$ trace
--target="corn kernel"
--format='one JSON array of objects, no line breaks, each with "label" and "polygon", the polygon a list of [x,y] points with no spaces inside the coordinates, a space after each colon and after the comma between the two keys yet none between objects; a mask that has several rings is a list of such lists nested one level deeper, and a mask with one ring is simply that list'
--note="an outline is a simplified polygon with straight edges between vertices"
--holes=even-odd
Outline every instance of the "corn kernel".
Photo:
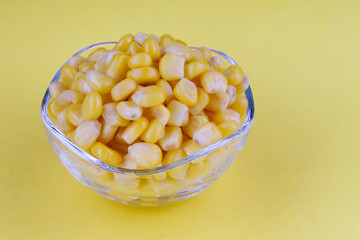
[{"label": "corn kernel", "polygon": [[207,178],[210,173],[210,169],[209,164],[205,161],[200,162],[202,163],[197,163],[191,162],[187,171],[186,180],[187,182],[192,184],[192,183],[196,182],[201,181],[202,178]]},{"label": "corn kernel", "polygon": [[170,81],[176,80],[180,79],[184,77],[184,67],[185,59],[172,53],[167,53],[160,59],[159,64],[159,72],[163,79]]},{"label": "corn kernel", "polygon": [[103,186],[108,186],[108,185],[113,179],[113,174],[110,172],[106,170],[104,170],[98,167],[86,162],[83,162],[84,165],[81,173],[82,175],[85,179],[90,179],[88,180],[96,182],[99,184]]},{"label": "corn kernel", "polygon": [[124,152],[127,152],[127,149],[128,145],[121,137],[126,128],[124,127],[119,127],[116,133],[115,134],[114,138],[117,143],[120,143],[126,145],[126,150],[125,147],[123,148]]},{"label": "corn kernel", "polygon": [[165,47],[165,53],[172,53],[183,58],[187,61],[191,59],[192,57],[192,52],[190,48],[183,44],[177,42],[173,42],[169,44]]},{"label": "corn kernel", "polygon": [[124,79],[114,86],[111,91],[111,94],[113,101],[121,101],[126,99],[136,88],[136,84],[134,80],[130,79]]},{"label": "corn kernel", "polygon": [[139,68],[133,69],[127,72],[127,78],[133,79],[138,84],[143,84],[154,83],[160,79],[160,75],[158,70],[156,68],[152,67],[143,67]]},{"label": "corn kernel", "polygon": [[194,61],[184,66],[184,76],[189,79],[191,80],[201,75],[201,74],[209,69],[209,65],[208,63],[204,61],[198,60],[199,61]]},{"label": "corn kernel", "polygon": [[245,116],[246,114],[247,109],[248,105],[248,101],[245,95],[241,94],[237,94],[236,97],[235,102],[231,105],[231,109],[232,109],[238,113],[239,113],[241,118]]},{"label": "corn kernel", "polygon": [[223,138],[231,134],[237,130],[240,126],[238,122],[231,120],[230,121],[226,121],[219,124],[218,127],[220,130]]},{"label": "corn kernel", "polygon": [[206,47],[202,47],[201,46],[200,51],[204,60],[205,61],[209,61],[211,59],[211,55],[212,55],[210,50]]},{"label": "corn kernel", "polygon": [[130,43],[127,53],[130,55],[138,53],[141,53],[142,52],[142,48],[137,42],[133,42],[131,43]]},{"label": "corn kernel", "polygon": [[68,109],[70,106],[63,110],[58,114],[56,119],[54,123],[57,128],[62,132],[68,132],[74,129],[75,127],[67,118],[66,114]]},{"label": "corn kernel", "polygon": [[206,123],[210,121],[205,117],[201,116],[191,116],[190,115],[188,124],[186,126],[182,127],[183,132],[187,135],[192,138],[195,131],[205,124]]},{"label": "corn kernel", "polygon": [[162,160],[162,152],[160,148],[155,144],[147,143],[136,143],[132,145],[131,145],[128,150],[129,152],[130,158],[143,168],[148,169],[154,168],[160,164]]},{"label": "corn kernel", "polygon": [[220,72],[223,72],[225,68],[225,64],[221,57],[217,56],[212,56],[214,57],[211,57],[209,61],[208,60],[209,65],[215,69]]},{"label": "corn kernel", "polygon": [[109,143],[114,137],[118,129],[118,127],[117,126],[113,126],[109,124],[102,118],[100,120],[101,125],[102,125],[100,134],[98,138],[98,142],[99,141],[105,144]]},{"label": "corn kernel", "polygon": [[92,90],[102,94],[110,93],[112,88],[116,85],[116,80],[107,76],[106,76],[100,72],[95,70],[90,70],[86,72],[86,79],[87,83],[91,88]]},{"label": "corn kernel", "polygon": [[238,93],[242,93],[246,91],[248,89],[249,85],[249,78],[246,76],[244,76],[244,77],[240,84],[236,86],[236,92]]},{"label": "corn kernel", "polygon": [[151,116],[156,118],[157,119],[164,125],[166,125],[170,117],[170,111],[163,105],[158,105],[160,106],[155,106],[150,108],[150,114]]},{"label": "corn kernel", "polygon": [[207,92],[206,92],[201,88],[197,88],[198,101],[197,102],[194,106],[190,107],[189,110],[192,115],[198,115],[206,106],[209,102],[209,96]]},{"label": "corn kernel", "polygon": [[138,120],[134,121],[128,126],[126,128],[122,134],[121,138],[127,143],[130,144],[134,142],[145,130],[148,125],[148,120],[144,117],[140,117]]},{"label": "corn kernel", "polygon": [[228,158],[229,154],[229,153],[224,146],[208,154],[207,161],[209,163],[210,169],[214,169],[220,167],[220,166],[224,161],[224,160]]},{"label": "corn kernel", "polygon": [[113,48],[113,50],[123,51],[127,51],[128,48],[131,43],[134,42],[134,36],[131,34],[127,34],[121,38]]},{"label": "corn kernel", "polygon": [[102,143],[100,142],[95,142],[91,148],[91,153],[96,157],[104,162],[109,164],[110,165],[115,166],[119,165],[122,161],[122,157],[120,153],[108,147]]},{"label": "corn kernel", "polygon": [[222,136],[220,130],[213,122],[210,122],[205,124],[196,131],[194,132],[193,139],[195,143],[202,147],[205,147],[218,141],[222,138]]},{"label": "corn kernel", "polygon": [[73,81],[77,72],[79,72],[75,68],[69,65],[64,65],[61,69],[61,77],[60,81],[67,87],[69,88]]},{"label": "corn kernel", "polygon": [[131,98],[133,102],[140,106],[145,107],[151,107],[156,106],[161,104],[165,101],[166,97],[166,93],[162,87],[156,86],[155,85],[151,86],[145,87],[137,91],[133,94]]},{"label": "corn kernel", "polygon": [[165,129],[165,133],[163,137],[159,140],[159,144],[162,149],[166,151],[168,151],[180,148],[180,147],[182,143],[182,137],[183,135],[180,127],[172,126],[166,126]]},{"label": "corn kernel", "polygon": [[140,137],[144,142],[153,143],[157,142],[160,138],[162,138],[165,132],[165,126],[157,119],[153,119],[149,124],[147,128],[144,132]]},{"label": "corn kernel", "polygon": [[[201,111],[198,115],[199,116],[205,117],[208,121],[209,120],[209,116],[208,115],[205,111]],[[211,113],[212,115],[212,112],[208,112]]]},{"label": "corn kernel", "polygon": [[228,85],[228,88],[226,92],[229,96],[229,105],[232,105],[234,103],[236,96],[236,88],[234,86],[230,85]]},{"label": "corn kernel", "polygon": [[76,76],[73,82],[73,88],[74,88],[80,92],[86,94],[87,94],[93,91],[87,83],[86,78],[84,74],[80,75],[80,74]]},{"label": "corn kernel", "polygon": [[124,127],[128,126],[130,123],[130,121],[125,119],[119,115],[119,114],[116,109],[117,103],[115,102],[111,102],[113,103],[108,103],[104,105],[103,104],[103,109],[101,115],[105,120],[107,123],[113,126]]},{"label": "corn kernel", "polygon": [[[187,163],[178,166],[167,171],[168,175],[174,179],[178,180],[182,180],[185,178],[187,170],[189,166],[189,163]],[[180,149],[173,150],[166,153],[163,163],[166,165],[177,161],[187,156],[183,149],[180,148]]]},{"label": "corn kernel", "polygon": [[173,126],[184,126],[188,123],[189,117],[189,108],[181,102],[174,100],[170,102],[167,107],[170,113],[170,117],[168,121],[168,125]]},{"label": "corn kernel", "polygon": [[59,81],[56,81],[52,82],[49,86],[49,90],[52,98],[55,98],[61,93],[67,89],[63,83]]},{"label": "corn kernel", "polygon": [[153,61],[157,61],[160,59],[161,55],[159,44],[154,38],[149,37],[143,41],[142,48],[143,48],[143,52],[149,54],[149,55]]},{"label": "corn kernel", "polygon": [[236,65],[232,65],[228,67],[223,73],[227,79],[229,85],[236,86],[240,84],[244,77],[244,73],[240,66]]},{"label": "corn kernel", "polygon": [[83,64],[79,65],[79,71],[85,74],[88,70],[90,70],[94,69],[94,64],[95,66],[96,62],[84,62],[86,63],[81,63]]},{"label": "corn kernel", "polygon": [[211,93],[226,92],[228,85],[226,77],[222,74],[218,72],[213,70],[209,70],[202,74],[200,78],[201,85],[204,89],[206,92]]},{"label": "corn kernel", "polygon": [[148,67],[152,66],[152,60],[151,56],[147,53],[136,53],[132,55],[128,58],[128,67],[131,69],[143,67]]},{"label": "corn kernel", "polygon": [[107,65],[106,67],[105,60],[104,58],[103,60],[99,61],[94,65],[94,69],[102,73],[105,73],[106,71]]},{"label": "corn kernel", "polygon": [[110,51],[107,55],[105,59],[105,63],[106,67],[109,65],[115,54],[119,53],[123,53],[120,51],[114,50],[116,51]]},{"label": "corn kernel", "polygon": [[117,104],[117,111],[124,119],[131,120],[135,120],[139,119],[143,112],[143,111],[142,107],[139,106],[133,102],[127,101],[123,101]]},{"label": "corn kernel", "polygon": [[190,107],[194,106],[197,103],[198,99],[197,93],[197,89],[195,84],[189,80],[185,78],[182,78],[176,85],[174,89],[174,94],[177,99],[184,104]]},{"label": "corn kernel", "polygon": [[72,56],[72,58],[71,56],[67,62],[67,65],[69,65],[75,68],[76,69],[78,69],[80,65],[86,62],[87,60],[87,59],[81,56]]},{"label": "corn kernel", "polygon": [[96,120],[92,120],[90,121],[86,121],[79,125],[76,130],[74,136],[74,143],[76,144],[85,150],[90,148],[95,142],[100,134],[101,128],[101,124]]},{"label": "corn kernel", "polygon": [[124,53],[118,53],[113,56],[113,57],[106,69],[106,75],[117,80],[121,80],[125,78],[128,71],[129,70],[128,65],[128,55]]},{"label": "corn kernel", "polygon": [[69,90],[66,90],[62,92],[50,103],[50,107],[49,108],[51,112],[52,113],[56,115],[58,114],[64,109],[71,104],[75,104],[82,103],[85,97],[85,95],[73,89]]},{"label": "corn kernel", "polygon": [[214,111],[222,112],[220,111],[225,111],[225,110],[229,104],[230,98],[228,94],[220,92],[221,93],[210,94],[209,101],[208,105],[204,108],[207,110]]},{"label": "corn kernel", "polygon": [[165,90],[166,94],[166,98],[165,103],[169,103],[170,101],[174,99],[174,96],[172,88],[168,82],[164,80],[160,80],[155,83],[157,84],[155,85],[160,86]]},{"label": "corn kernel", "polygon": [[90,120],[95,120],[99,118],[102,112],[102,99],[100,94],[96,92],[92,92],[88,94],[87,94],[82,105],[81,109],[81,113],[85,121]]},{"label": "corn kernel", "polygon": [[[188,156],[195,153],[196,152],[201,150],[203,148],[198,145],[192,140],[188,140],[182,144],[182,147],[186,154]],[[207,156],[205,155],[200,157],[199,157],[192,161],[192,163],[200,163],[206,160]]]},{"label": "corn kernel", "polygon": [[95,62],[101,61],[101,60],[105,59],[109,51],[109,50],[106,49],[102,47],[99,48],[95,50],[91,53],[90,53],[88,57],[88,61]]},{"label": "corn kernel", "polygon": [[139,32],[135,34],[134,38],[135,42],[136,42],[141,45],[143,45],[144,40],[150,37],[149,35],[141,32]]},{"label": "corn kernel", "polygon": [[[136,169],[140,169],[141,168],[136,162],[132,160],[131,156],[129,154],[125,154],[123,158],[123,162],[117,167],[119,167],[127,169],[132,169],[132,170]],[[136,176],[136,174],[134,177],[135,180]],[[140,180],[139,178],[138,180]]]},{"label": "corn kernel", "polygon": [[80,104],[72,104],[67,108],[66,117],[71,124],[75,126],[79,126],[83,121],[83,117],[81,113],[81,109],[82,105]]},{"label": "corn kernel", "polygon": [[171,43],[176,42],[176,40],[169,34],[165,34],[161,36],[160,39],[160,46],[161,44],[164,48],[165,47]]},{"label": "corn kernel", "polygon": [[240,124],[240,114],[235,111],[231,109],[226,109],[225,111],[219,112],[214,112],[211,117],[210,120],[213,122],[218,125],[219,124],[223,122],[230,121],[234,121]]}]

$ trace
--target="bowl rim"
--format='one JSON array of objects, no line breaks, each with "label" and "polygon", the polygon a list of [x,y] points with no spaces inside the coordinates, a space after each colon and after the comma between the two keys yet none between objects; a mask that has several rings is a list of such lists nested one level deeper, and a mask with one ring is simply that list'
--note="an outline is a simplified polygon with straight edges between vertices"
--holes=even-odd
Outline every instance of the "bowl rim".
[{"label": "bowl rim", "polygon": [[[217,142],[210,145],[193,154],[169,164],[151,169],[133,170],[112,166],[98,159],[79,147],[64,135],[52,122],[49,116],[48,109],[48,105],[50,101],[50,94],[48,87],[45,93],[41,105],[40,114],[45,128],[56,138],[71,151],[79,157],[87,162],[110,172],[126,174],[145,175],[160,173],[190,162],[202,156],[212,152],[236,140],[246,134],[251,128],[254,118],[254,101],[250,85],[245,93],[248,103],[245,120],[241,127],[233,133]],[[116,42],[109,41],[111,42],[102,42],[89,45],[81,49],[71,56],[77,56],[90,49],[97,46],[103,45],[116,44]],[[239,65],[230,56],[218,50],[208,48],[213,52],[221,56],[225,59],[232,65]],[[61,67],[67,63],[65,62],[56,73],[50,83],[54,82],[60,78],[61,71]],[[194,49],[199,49],[199,47],[190,47]]]}]

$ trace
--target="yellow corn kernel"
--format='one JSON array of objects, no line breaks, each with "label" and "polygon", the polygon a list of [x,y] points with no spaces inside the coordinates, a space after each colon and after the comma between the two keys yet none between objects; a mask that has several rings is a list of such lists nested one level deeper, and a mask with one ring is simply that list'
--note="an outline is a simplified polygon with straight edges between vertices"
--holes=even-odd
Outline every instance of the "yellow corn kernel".
[{"label": "yellow corn kernel", "polygon": [[128,48],[131,43],[134,42],[134,36],[131,34],[127,34],[123,36],[117,43],[113,48],[112,50],[125,51],[127,51]]},{"label": "yellow corn kernel", "polygon": [[201,74],[209,69],[209,65],[208,63],[204,61],[198,60],[199,61],[194,61],[184,66],[184,76],[189,79],[191,80],[201,75]]},{"label": "yellow corn kernel", "polygon": [[221,112],[221,111],[225,111],[227,107],[229,104],[230,99],[229,94],[220,92],[221,93],[210,94],[209,98],[209,102],[207,106],[204,108],[207,110]]},{"label": "yellow corn kernel", "polygon": [[163,137],[159,140],[159,144],[162,149],[166,151],[168,151],[180,148],[180,147],[182,143],[182,139],[183,135],[180,127],[172,126],[166,126],[165,129],[165,133]]},{"label": "yellow corn kernel", "polygon": [[81,109],[82,105],[80,104],[71,104],[67,109],[66,113],[66,117],[71,124],[75,126],[79,126],[83,121],[83,117],[81,113]]},{"label": "yellow corn kernel", "polygon": [[220,140],[222,137],[220,130],[213,122],[209,122],[205,124],[204,125],[194,132],[193,139],[195,143],[202,147],[205,147]]},{"label": "yellow corn kernel", "polygon": [[91,88],[92,90],[102,94],[110,93],[112,88],[116,85],[116,83],[115,79],[111,78],[96,70],[90,70],[86,72],[86,79],[87,83]]},{"label": "yellow corn kernel", "polygon": [[209,65],[215,69],[220,72],[223,72],[225,68],[225,64],[221,57],[217,56],[212,56],[214,57],[211,57],[209,61],[208,60]]},{"label": "yellow corn kernel", "polygon": [[137,42],[134,42],[130,43],[128,48],[127,53],[130,55],[138,53],[141,53],[142,52],[142,48]]},{"label": "yellow corn kernel", "polygon": [[192,57],[192,52],[190,48],[183,44],[177,42],[173,42],[169,44],[165,47],[164,53],[172,53],[183,58],[187,61],[191,59]]},{"label": "yellow corn kernel", "polygon": [[148,120],[144,117],[140,117],[138,120],[134,121],[128,126],[126,128],[122,134],[121,138],[127,143],[130,144],[134,142],[145,130],[148,125]]},{"label": "yellow corn kernel", "polygon": [[[133,160],[129,154],[125,154],[123,158],[123,162],[117,167],[119,167],[127,169],[131,169],[133,170],[142,168],[134,161]],[[134,179],[136,179],[136,175],[135,174]],[[138,180],[140,180],[139,178]]]},{"label": "yellow corn kernel", "polygon": [[191,59],[186,62],[190,62],[188,63],[198,61],[203,61],[207,63],[208,62],[204,61],[203,57],[199,49],[195,49],[193,50],[192,51],[192,55]]},{"label": "yellow corn kernel", "polygon": [[113,57],[106,69],[106,75],[117,80],[121,80],[125,78],[128,71],[129,70],[128,65],[128,55],[124,53],[118,53],[113,56]]},{"label": "yellow corn kernel", "polygon": [[236,97],[235,102],[231,105],[231,109],[232,109],[238,113],[239,113],[241,118],[243,118],[246,114],[247,109],[248,105],[248,101],[245,95],[243,94],[237,94]]},{"label": "yellow corn kernel", "polygon": [[117,126],[113,126],[109,124],[102,118],[101,117],[100,121],[102,128],[101,126],[101,131],[99,136],[97,140],[105,144],[109,143],[114,137],[118,129],[118,127]]},{"label": "yellow corn kernel", "polygon": [[79,72],[75,68],[69,65],[64,65],[61,69],[61,76],[60,80],[65,86],[69,88],[73,81],[77,72]]},{"label": "yellow corn kernel", "polygon": [[163,105],[158,105],[160,106],[155,106],[150,108],[149,111],[151,116],[157,119],[164,125],[166,125],[170,117],[170,111]]},{"label": "yellow corn kernel", "polygon": [[69,88],[70,89],[75,89],[76,81],[80,78],[84,78],[85,76],[83,73],[79,72],[77,72],[74,77],[73,81],[70,83]]},{"label": "yellow corn kernel", "polygon": [[106,71],[106,69],[107,67],[105,63],[105,59],[102,60],[98,62],[94,65],[94,69],[102,73],[105,73]]},{"label": "yellow corn kernel", "polygon": [[230,65],[223,73],[227,79],[229,85],[236,86],[240,84],[244,77],[244,73],[240,66],[236,65]]},{"label": "yellow corn kernel", "polygon": [[105,61],[106,68],[108,65],[109,65],[115,54],[119,53],[123,53],[123,52],[115,50],[116,51],[110,51],[107,55],[104,61]]},{"label": "yellow corn kernel", "polygon": [[207,47],[201,47],[200,49],[200,53],[201,53],[204,60],[205,61],[209,61],[211,58],[212,53],[211,52]]},{"label": "yellow corn kernel", "polygon": [[198,101],[197,102],[194,106],[190,107],[189,110],[192,115],[198,115],[206,106],[209,102],[209,94],[206,92],[201,88],[197,88]]},{"label": "yellow corn kernel", "polygon": [[160,79],[160,75],[158,70],[156,68],[152,67],[143,67],[139,68],[133,69],[127,72],[127,78],[133,79],[138,84],[143,84],[154,83]]},{"label": "yellow corn kernel", "polygon": [[206,92],[211,93],[226,92],[228,85],[226,77],[223,74],[213,70],[209,70],[202,74],[200,78],[201,85],[204,89]]},{"label": "yellow corn kernel", "polygon": [[76,76],[73,82],[73,87],[77,90],[82,93],[87,94],[93,91],[87,83],[86,78],[84,74],[80,74]]},{"label": "yellow corn kernel", "polygon": [[230,85],[228,85],[228,88],[226,92],[229,96],[230,100],[229,101],[229,105],[232,105],[234,103],[236,96],[236,88],[234,86]]},{"label": "yellow corn kernel", "polygon": [[249,78],[246,76],[244,76],[244,77],[240,84],[236,86],[236,92],[238,93],[242,93],[246,91],[248,89],[249,85]]},{"label": "yellow corn kernel", "polygon": [[143,111],[142,107],[139,106],[133,102],[127,101],[123,101],[117,104],[117,111],[124,119],[131,120],[135,120],[139,119],[143,112]]},{"label": "yellow corn kernel", "polygon": [[106,170],[104,170],[96,166],[86,162],[82,162],[83,165],[81,175],[82,173],[82,177],[86,177],[85,178],[95,182],[103,186],[108,186],[108,185],[113,179],[113,173]]},{"label": "yellow corn kernel", "polygon": [[84,62],[86,63],[81,63],[83,64],[79,65],[79,71],[85,74],[88,70],[90,70],[94,69],[94,64],[95,66],[96,62]]},{"label": "yellow corn kernel", "polygon": [[81,56],[73,56],[69,58],[67,62],[67,65],[69,65],[75,68],[76,69],[78,69],[80,65],[86,62],[87,60],[87,59]]},{"label": "yellow corn kernel", "polygon": [[74,136],[76,129],[73,130],[66,133],[63,134],[71,141],[74,142]]},{"label": "yellow corn kernel", "polygon": [[220,130],[223,138],[231,134],[237,130],[240,126],[240,124],[238,122],[230,120],[231,121],[226,121],[219,124],[218,127]]},{"label": "yellow corn kernel", "polygon": [[171,126],[184,126],[188,123],[189,117],[189,108],[184,104],[176,100],[174,100],[170,102],[167,107],[170,113],[170,117],[167,124]]},{"label": "yellow corn kernel", "polygon": [[130,158],[143,168],[148,169],[150,169],[156,167],[161,163],[162,159],[162,153],[161,149],[155,144],[147,143],[140,142],[142,143],[136,143],[132,145],[128,148]]},{"label": "yellow corn kernel", "polygon": [[[183,149],[179,148],[181,149],[178,149],[167,152],[164,158],[163,163],[165,165],[175,162],[187,156]],[[168,175],[174,179],[178,180],[182,180],[185,178],[188,167],[189,167],[189,163],[186,163],[171,169],[167,171]]]},{"label": "yellow corn kernel", "polygon": [[111,91],[111,94],[113,101],[121,101],[126,99],[136,88],[136,84],[134,80],[130,79],[124,79],[114,86]]},{"label": "yellow corn kernel", "polygon": [[143,41],[142,48],[143,48],[143,52],[149,54],[149,55],[153,61],[157,61],[160,59],[161,55],[159,44],[154,38],[150,37]]},{"label": "yellow corn kernel", "polygon": [[184,67],[185,59],[172,53],[167,53],[160,59],[159,64],[159,72],[163,79],[170,81],[176,80],[180,79],[184,77]]},{"label": "yellow corn kernel", "polygon": [[125,119],[119,115],[119,114],[116,109],[117,105],[117,103],[116,102],[113,102],[103,105],[103,109],[101,115],[105,120],[107,123],[113,126],[124,127],[128,126],[130,123],[130,121]]},{"label": "yellow corn kernel", "polygon": [[53,82],[49,85],[49,89],[51,96],[54,99],[55,98],[61,93],[67,89],[63,83],[59,81],[55,81]]},{"label": "yellow corn kernel", "polygon": [[192,114],[189,118],[189,121],[187,125],[183,127],[182,128],[183,132],[187,135],[192,138],[195,131],[205,124],[206,123],[210,121],[205,117],[201,116],[192,116]]},{"label": "yellow corn kernel", "polygon": [[228,158],[229,153],[226,149],[226,147],[222,147],[208,154],[207,161],[209,163],[210,169],[214,169],[220,167],[224,161],[224,160]]},{"label": "yellow corn kernel", "polygon": [[135,42],[136,42],[141,45],[143,45],[144,40],[145,40],[150,37],[149,35],[141,32],[139,32],[135,34],[134,38]]},{"label": "yellow corn kernel", "polygon": [[161,45],[165,47],[171,43],[176,42],[176,40],[169,34],[165,34],[161,36],[160,39],[160,45]]},{"label": "yellow corn kernel", "polygon": [[49,108],[51,112],[52,113],[56,115],[58,114],[64,109],[71,104],[77,104],[82,103],[85,97],[85,95],[73,89],[69,90],[66,90],[62,92],[50,103],[50,107]]},{"label": "yellow corn kernel", "polygon": [[92,120],[90,121],[85,121],[81,124],[79,125],[75,131],[74,138],[74,143],[85,150],[90,148],[92,144],[94,144],[100,134],[101,128],[101,124],[96,120]]},{"label": "yellow corn kernel", "polygon": [[157,119],[153,119],[149,124],[147,128],[144,132],[140,137],[144,142],[153,143],[157,142],[160,138],[162,138],[164,134],[165,126]]},{"label": "yellow corn kernel", "polygon": [[57,128],[62,132],[68,132],[74,129],[75,127],[67,118],[66,114],[68,109],[70,106],[63,110],[58,114],[56,119],[54,123]]},{"label": "yellow corn kernel", "polygon": [[[209,120],[209,118],[207,114],[206,115],[205,111],[202,111],[197,115],[200,116],[204,117]],[[210,113],[212,113],[211,111]]]},{"label": "yellow corn kernel", "polygon": [[123,148],[123,152],[127,152],[127,149],[128,145],[121,137],[124,131],[125,131],[125,127],[119,127],[116,133],[115,134],[114,138],[117,143],[125,144],[127,146],[125,150],[125,148]]},{"label": "yellow corn kernel", "polygon": [[237,112],[231,109],[226,109],[225,111],[219,112],[214,112],[210,118],[211,121],[218,125],[219,124],[223,122],[230,121],[234,121],[240,124],[240,114]]},{"label": "yellow corn kernel", "polygon": [[197,163],[191,162],[187,171],[186,180],[187,182],[192,184],[192,183],[200,181],[202,179],[210,177],[208,175],[212,172],[208,171],[210,170],[209,165],[207,162],[208,161],[203,161],[199,163]]},{"label": "yellow corn kernel", "polygon": [[147,53],[136,53],[132,55],[128,58],[128,67],[131,69],[143,67],[148,67],[152,66],[152,60],[151,56]]},{"label": "yellow corn kernel", "polygon": [[141,89],[137,91],[133,94],[131,98],[133,102],[140,106],[145,107],[151,107],[156,106],[161,104],[165,101],[166,97],[166,93],[162,87],[157,86],[153,85],[155,86],[148,86]]},{"label": "yellow corn kernel", "polygon": [[[188,140],[182,144],[182,147],[186,154],[188,156],[202,149],[203,148],[198,145],[191,139],[192,140]],[[192,161],[192,163],[200,163],[206,160],[207,156],[205,155],[200,157],[199,157]]]},{"label": "yellow corn kernel", "polygon": [[172,88],[168,82],[162,79],[156,82],[157,87],[158,86],[160,86],[164,89],[166,93],[166,98],[165,103],[169,103],[170,101],[174,99],[174,96]]},{"label": "yellow corn kernel", "polygon": [[184,104],[190,107],[194,106],[197,103],[198,99],[197,93],[197,89],[195,84],[189,80],[185,78],[182,78],[176,85],[174,89],[174,94],[177,99]]},{"label": "yellow corn kernel", "polygon": [[96,157],[104,162],[109,164],[110,165],[115,166],[119,165],[122,161],[122,157],[120,153],[108,147],[102,143],[100,142],[95,142],[91,148],[91,153]]},{"label": "yellow corn kernel", "polygon": [[82,105],[81,109],[81,113],[85,121],[90,120],[95,120],[99,118],[102,112],[102,99],[100,94],[96,92],[89,92],[91,93],[87,94]]},{"label": "yellow corn kernel", "polygon": [[101,47],[99,48],[98,48],[91,53],[90,53],[88,57],[88,61],[95,62],[101,61],[101,60],[105,59],[107,55],[109,52],[110,51],[102,47]]}]

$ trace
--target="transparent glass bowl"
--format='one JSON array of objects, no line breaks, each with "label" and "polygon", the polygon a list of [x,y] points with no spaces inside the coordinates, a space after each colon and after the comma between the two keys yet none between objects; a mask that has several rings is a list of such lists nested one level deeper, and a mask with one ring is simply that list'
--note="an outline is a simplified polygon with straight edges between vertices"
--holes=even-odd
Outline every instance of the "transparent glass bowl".
[{"label": "transparent glass bowl", "polygon": [[[48,88],[41,103],[41,116],[47,136],[54,150],[62,163],[67,169],[78,181],[98,194],[107,198],[127,205],[146,206],[156,206],[165,205],[178,202],[191,197],[201,192],[224,173],[239,155],[244,145],[253,122],[254,114],[254,103],[250,86],[245,93],[248,100],[248,106],[246,115],[242,120],[242,126],[237,131],[225,138],[191,155],[170,164],[157,168],[146,170],[131,170],[114,167],[109,165],[94,157],[74,144],[63,134],[56,127],[49,118],[48,107],[50,96]],[[81,55],[93,50],[99,46],[107,48],[117,42],[103,42],[87,46],[73,55]],[[181,180],[172,179],[167,173],[171,172],[175,173],[178,171],[187,171],[186,177]],[[219,51],[210,49],[215,53],[221,56],[230,64],[236,64],[236,62],[228,55]],[[60,76],[60,69],[59,69],[51,82],[58,80]]]}]

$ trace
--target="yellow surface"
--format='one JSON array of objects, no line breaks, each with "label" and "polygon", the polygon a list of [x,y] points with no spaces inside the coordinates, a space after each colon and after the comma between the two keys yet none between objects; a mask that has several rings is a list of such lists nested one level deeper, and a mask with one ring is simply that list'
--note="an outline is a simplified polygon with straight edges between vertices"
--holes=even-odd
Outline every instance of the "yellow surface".
[{"label": "yellow surface", "polygon": [[[0,3],[0,105],[1,109],[0,170],[0,239],[258,239],[262,240],[273,239],[325,239],[360,239],[360,65],[360,1],[228,1],[224,4],[219,1],[11,1],[0,1]],[[98,196],[77,182],[59,162],[44,133],[39,113],[41,99],[50,80],[63,62],[72,54],[83,46],[100,41],[116,40],[125,33],[138,31],[159,34],[168,32],[194,46],[203,45],[224,51],[234,57],[250,77],[255,99],[256,114],[253,128],[241,157],[224,176],[203,193],[178,205],[149,209],[124,206]]]}]

